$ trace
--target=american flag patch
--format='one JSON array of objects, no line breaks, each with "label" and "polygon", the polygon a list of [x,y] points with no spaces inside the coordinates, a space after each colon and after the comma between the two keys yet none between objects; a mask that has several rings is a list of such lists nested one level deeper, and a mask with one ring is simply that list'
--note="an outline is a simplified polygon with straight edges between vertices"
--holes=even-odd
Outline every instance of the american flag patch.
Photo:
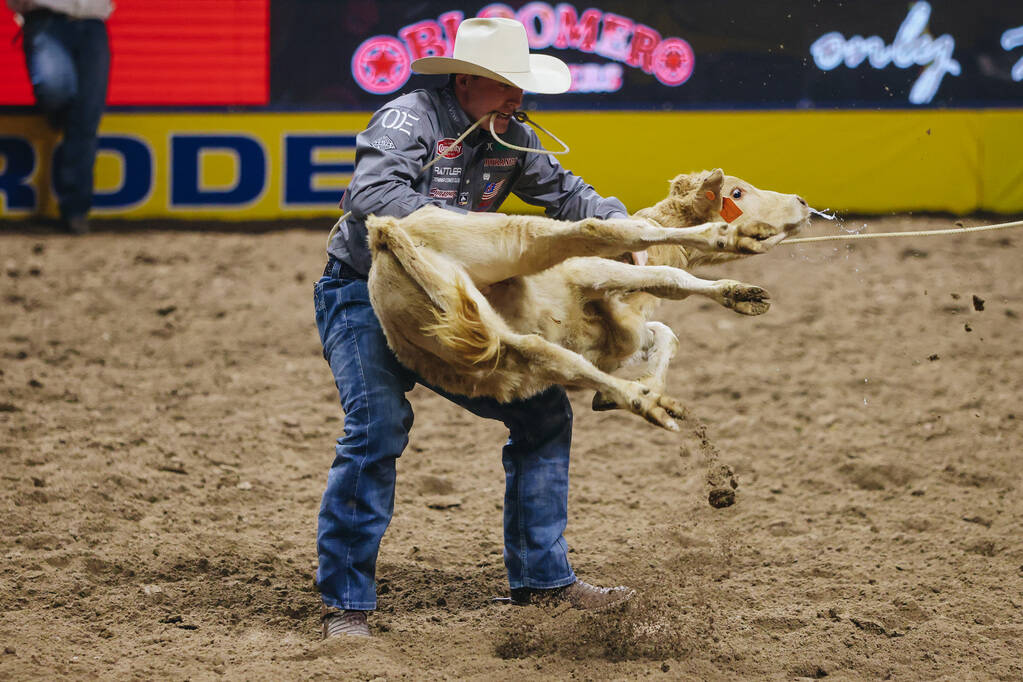
[{"label": "american flag patch", "polygon": [[485,185],[481,198],[482,202],[488,202],[494,199],[499,193],[504,184],[506,179],[502,179],[496,182],[490,182]]}]

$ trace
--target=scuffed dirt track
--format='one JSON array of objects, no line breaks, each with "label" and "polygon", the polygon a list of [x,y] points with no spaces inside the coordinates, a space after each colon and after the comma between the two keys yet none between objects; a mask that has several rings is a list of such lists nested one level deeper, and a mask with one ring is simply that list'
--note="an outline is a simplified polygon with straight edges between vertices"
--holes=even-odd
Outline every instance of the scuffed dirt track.
[{"label": "scuffed dirt track", "polygon": [[[1023,505],[1020,501],[1023,406],[1023,294],[1018,233],[779,247],[766,255],[700,272],[762,285],[773,295],[770,313],[749,319],[699,300],[665,304],[660,311],[682,340],[669,387],[705,425],[721,462],[709,462],[692,432],[675,437],[627,414],[590,412],[588,394],[573,393],[576,414],[569,540],[576,572],[593,583],[632,585],[641,594],[621,611],[596,615],[490,605],[505,588],[501,555],[502,427],[472,417],[420,388],[411,395],[418,419],[399,470],[396,512],[380,558],[380,602],[370,642],[319,642],[314,535],[320,493],[343,420],[312,322],[311,285],[322,269],[325,229],[252,234],[184,232],[100,233],[77,239],[51,234],[0,234],[0,503],[3,511],[0,580],[0,679],[326,679],[620,678],[787,679],[796,677],[1020,679],[1023,675]],[[739,484],[734,505],[716,510],[707,503],[707,470],[730,465]],[[948,220],[868,219],[871,232],[947,227]]]}]

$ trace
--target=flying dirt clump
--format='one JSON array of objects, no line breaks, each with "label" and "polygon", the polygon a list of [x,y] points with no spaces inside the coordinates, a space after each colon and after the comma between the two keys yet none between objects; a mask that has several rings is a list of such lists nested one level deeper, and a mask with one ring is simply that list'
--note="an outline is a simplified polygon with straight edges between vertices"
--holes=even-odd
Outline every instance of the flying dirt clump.
[{"label": "flying dirt clump", "polygon": [[716,463],[708,468],[706,476],[707,483],[711,488],[708,495],[708,503],[715,508],[722,508],[730,506],[735,503],[735,490],[739,486],[732,467],[726,464]]},{"label": "flying dirt clump", "polygon": [[[698,446],[706,465],[706,480],[710,489],[708,493],[708,501],[711,506],[718,509],[730,506],[735,503],[736,495],[735,490],[739,487],[734,471],[730,465],[721,463],[719,450],[708,437],[706,425],[690,415],[686,415],[686,421],[690,424],[692,433],[698,441]],[[689,454],[689,450],[684,444],[680,449],[680,455],[686,458]]]}]

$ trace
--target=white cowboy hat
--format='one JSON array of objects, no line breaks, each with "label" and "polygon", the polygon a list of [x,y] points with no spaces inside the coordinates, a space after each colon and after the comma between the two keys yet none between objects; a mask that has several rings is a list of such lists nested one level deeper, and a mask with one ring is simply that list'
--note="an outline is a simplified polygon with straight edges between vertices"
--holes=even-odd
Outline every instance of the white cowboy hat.
[{"label": "white cowboy hat", "polygon": [[452,57],[426,57],[415,60],[411,66],[413,71],[423,74],[468,74],[481,76],[513,85],[528,91],[547,94],[559,94],[568,90],[571,83],[571,75],[566,64],[559,59],[546,55],[530,54],[525,28],[519,21],[505,18],[470,18],[461,23],[456,33]]}]

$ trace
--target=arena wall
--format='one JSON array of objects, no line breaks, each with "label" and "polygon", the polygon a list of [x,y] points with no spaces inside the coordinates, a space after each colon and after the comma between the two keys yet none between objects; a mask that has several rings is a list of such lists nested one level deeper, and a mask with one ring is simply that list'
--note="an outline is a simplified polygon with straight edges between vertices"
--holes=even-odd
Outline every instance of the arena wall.
[{"label": "arena wall", "polygon": [[[803,194],[813,206],[851,212],[944,211],[960,214],[978,211],[1014,213],[1023,211],[1023,110],[925,110],[881,111],[656,112],[572,111],[536,113],[535,119],[572,146],[563,162],[604,193],[617,195],[634,210],[663,198],[667,180],[680,172],[719,167],[762,187]],[[338,200],[351,175],[356,133],[367,123],[369,113],[256,113],[212,114],[109,113],[102,122],[96,184],[96,215],[132,219],[158,218],[277,219],[336,215]],[[54,215],[55,206],[48,173],[56,138],[37,116],[29,115],[0,116],[0,207],[4,216]],[[506,211],[536,210],[514,199],[503,206]]]},{"label": "arena wall", "polygon": [[[863,213],[922,211],[1023,213],[1023,2],[918,0],[908,3],[790,3],[783,10],[758,0],[672,3],[514,1],[488,4],[470,0],[370,0],[305,3],[264,0],[224,3],[211,0],[120,0],[108,23],[112,56],[107,112],[102,122],[94,214],[127,219],[180,218],[239,220],[332,216],[352,170],[355,137],[372,112],[402,93],[443,83],[443,77],[416,75],[410,66],[417,57],[451,55],[459,21],[470,16],[509,16],[523,22],[530,49],[563,59],[573,76],[567,93],[526,98],[530,115],[573,147],[563,161],[604,193],[618,195],[634,210],[662,197],[666,180],[680,172],[719,167],[763,187],[803,194],[816,207]],[[33,97],[14,14],[0,9],[0,217],[55,215],[49,172],[56,140],[32,107]],[[537,210],[512,200],[505,211]]]}]

